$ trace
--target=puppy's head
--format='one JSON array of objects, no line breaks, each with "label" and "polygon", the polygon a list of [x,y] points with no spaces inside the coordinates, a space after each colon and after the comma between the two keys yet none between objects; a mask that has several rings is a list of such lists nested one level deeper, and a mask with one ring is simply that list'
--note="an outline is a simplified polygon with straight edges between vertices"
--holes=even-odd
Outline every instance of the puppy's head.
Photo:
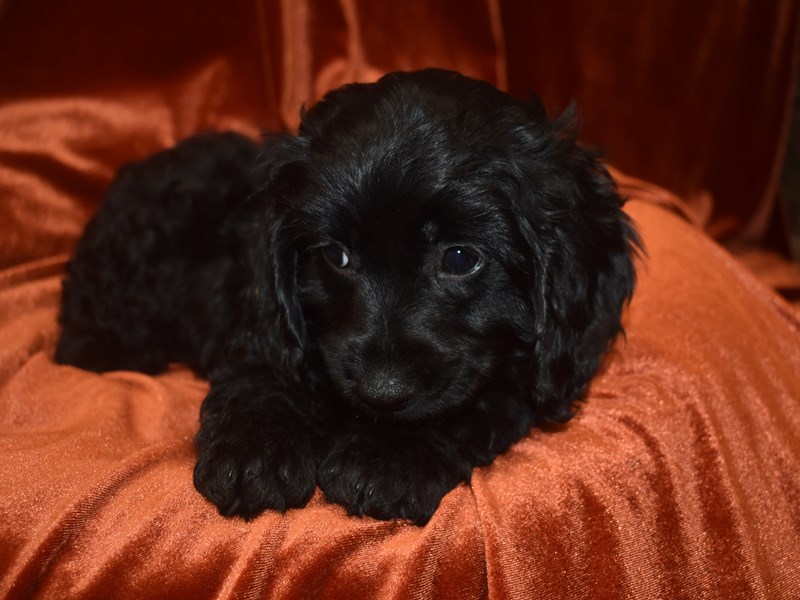
[{"label": "puppy's head", "polygon": [[390,74],[374,84],[353,84],[330,93],[304,116],[299,135],[290,140],[292,158],[270,173],[267,189],[277,213],[271,241],[276,294],[295,348],[307,356],[318,356],[339,394],[357,410],[409,420],[442,414],[484,393],[498,378],[514,373],[536,404],[540,419],[561,420],[570,417],[572,402],[580,396],[608,346],[620,329],[620,313],[634,286],[634,271],[631,255],[637,239],[607,173],[591,154],[577,146],[570,117],[551,122],[537,100],[521,103],[489,85],[451,72],[431,70]]}]

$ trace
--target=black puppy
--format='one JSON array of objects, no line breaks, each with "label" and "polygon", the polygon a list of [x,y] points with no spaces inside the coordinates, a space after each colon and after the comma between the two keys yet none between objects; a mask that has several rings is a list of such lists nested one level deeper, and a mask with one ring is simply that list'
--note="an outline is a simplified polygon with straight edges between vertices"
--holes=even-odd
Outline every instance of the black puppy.
[{"label": "black puppy", "polygon": [[97,370],[128,368],[158,373],[171,361],[183,362],[211,378],[211,389],[202,406],[194,485],[226,515],[256,516],[264,510],[303,506],[318,484],[327,498],[355,514],[427,522],[446,493],[525,435],[534,423],[567,420],[620,328],[620,314],[635,285],[633,258],[638,242],[612,181],[593,154],[577,146],[571,114],[551,122],[538,100],[522,103],[482,82],[443,70],[388,74],[375,84],[353,84],[333,91],[303,116],[299,134],[270,137],[260,146],[234,134],[204,134],[121,171],[106,200],[79,243],[65,282],[57,360]]}]

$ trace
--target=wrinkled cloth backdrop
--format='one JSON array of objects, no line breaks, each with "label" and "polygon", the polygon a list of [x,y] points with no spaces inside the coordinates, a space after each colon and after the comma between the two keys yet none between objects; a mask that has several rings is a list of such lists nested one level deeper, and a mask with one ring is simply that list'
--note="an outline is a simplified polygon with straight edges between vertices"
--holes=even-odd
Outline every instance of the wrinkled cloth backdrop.
[{"label": "wrinkled cloth backdrop", "polygon": [[[537,2],[493,0],[375,2],[278,0],[189,1],[2,0],[0,8],[0,596],[6,598],[691,598],[796,599],[800,583],[800,329],[796,313],[716,243],[781,248],[773,200],[789,116],[798,33],[798,1],[728,3],[642,0]],[[191,487],[192,441],[206,384],[179,365],[158,378],[127,372],[97,375],[52,363],[60,283],[68,254],[118,166],[204,129],[234,129],[250,134],[296,128],[300,108],[342,82],[374,79],[386,70],[446,66],[490,81],[520,96],[537,90],[554,113],[576,98],[584,115],[583,139],[606,148],[648,249],[626,329],[574,421],[557,431],[536,431],[448,496],[426,528],[349,517],[317,496],[306,509],[266,514],[250,523],[223,519]]]}]

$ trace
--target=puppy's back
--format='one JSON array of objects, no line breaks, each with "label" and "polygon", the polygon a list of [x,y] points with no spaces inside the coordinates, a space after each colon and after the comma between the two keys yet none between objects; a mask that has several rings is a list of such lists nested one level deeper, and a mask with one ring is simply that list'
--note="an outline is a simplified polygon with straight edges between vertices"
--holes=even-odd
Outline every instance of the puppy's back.
[{"label": "puppy's back", "polygon": [[220,349],[221,337],[233,318],[233,304],[239,288],[237,271],[239,235],[231,219],[253,191],[252,168],[258,144],[236,133],[201,134],[142,161],[121,168],[99,210],[86,229],[67,268],[60,317],[62,332],[56,351],[56,361],[98,371],[129,369],[152,373],[163,371],[170,361],[184,362],[203,373]]}]

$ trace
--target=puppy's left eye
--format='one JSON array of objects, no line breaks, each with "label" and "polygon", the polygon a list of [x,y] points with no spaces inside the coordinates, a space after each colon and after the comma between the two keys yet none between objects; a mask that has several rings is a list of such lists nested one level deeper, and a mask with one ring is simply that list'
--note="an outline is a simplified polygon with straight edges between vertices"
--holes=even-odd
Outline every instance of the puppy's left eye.
[{"label": "puppy's left eye", "polygon": [[440,270],[447,275],[464,276],[473,273],[479,269],[481,265],[481,259],[473,250],[464,247],[459,246],[448,248],[444,253],[442,258]]},{"label": "puppy's left eye", "polygon": [[350,258],[346,251],[342,247],[337,244],[330,244],[323,247],[322,252],[326,259],[335,267],[339,269],[346,269],[350,264]]}]

